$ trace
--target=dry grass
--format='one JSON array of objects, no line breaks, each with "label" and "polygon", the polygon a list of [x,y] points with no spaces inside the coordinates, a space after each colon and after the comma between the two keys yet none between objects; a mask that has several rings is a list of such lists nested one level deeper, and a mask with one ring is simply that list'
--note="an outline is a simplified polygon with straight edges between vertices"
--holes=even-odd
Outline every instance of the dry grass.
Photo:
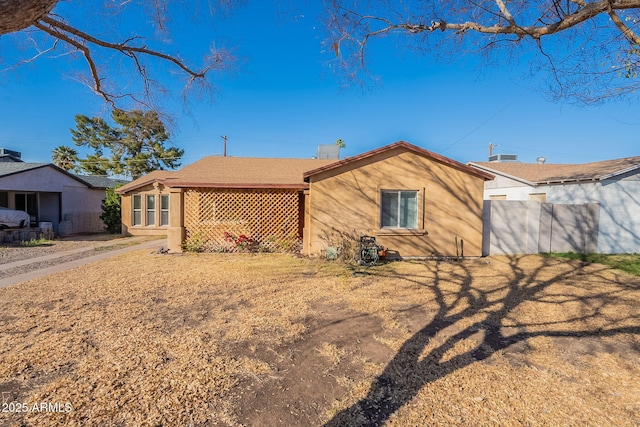
[{"label": "dry grass", "polygon": [[68,402],[74,406],[71,412],[0,413],[0,425],[66,426],[71,425],[353,425],[640,425],[640,278],[598,266],[532,256],[517,258],[500,257],[460,262],[399,262],[371,268],[359,275],[342,265],[278,255],[154,255],[141,251],[0,290],[0,389],[4,402]]},{"label": "dry grass", "polygon": [[338,348],[335,344],[329,343],[323,343],[319,351],[320,354],[325,357],[330,361],[333,366],[337,366],[343,359],[347,352],[345,350]]}]

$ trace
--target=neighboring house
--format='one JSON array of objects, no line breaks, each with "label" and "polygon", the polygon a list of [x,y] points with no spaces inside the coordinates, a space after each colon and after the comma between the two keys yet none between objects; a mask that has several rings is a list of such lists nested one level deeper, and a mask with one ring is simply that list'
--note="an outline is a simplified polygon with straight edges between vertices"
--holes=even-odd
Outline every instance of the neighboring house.
[{"label": "neighboring house", "polygon": [[52,164],[44,163],[27,163],[19,160],[0,163],[0,207],[26,211],[31,217],[30,226],[37,226],[41,223],[50,223],[56,234],[66,234],[104,231],[104,225],[99,217],[102,211],[102,202],[105,197],[105,188],[115,185],[119,180],[90,177],[83,177],[72,174]]},{"label": "neighboring house", "polygon": [[266,250],[288,249],[303,238],[303,253],[318,254],[334,243],[332,235],[373,235],[397,256],[456,255],[457,248],[466,255],[480,255],[482,243],[482,193],[485,180],[493,177],[489,174],[404,142],[399,142],[342,161],[327,159],[281,159],[218,157],[207,157],[178,171],[155,171],[116,190],[122,195],[123,232],[131,234],[167,234],[170,251],[181,251],[182,245],[201,250],[232,250],[234,245],[247,244],[240,237],[245,235]]},{"label": "neighboring house", "polygon": [[[82,197],[73,201],[69,200],[69,205],[75,206],[62,214],[63,220],[60,224],[60,234],[65,235],[71,234],[105,232],[105,226],[100,217],[102,213],[102,202],[105,200],[107,188],[112,188],[126,184],[131,181],[126,180],[96,176],[80,175],[68,174],[78,178],[82,181],[88,184],[88,189],[83,191],[79,194],[74,194],[75,197]],[[62,194],[63,199],[68,198],[70,194]]]},{"label": "neighboring house", "polygon": [[[495,180],[485,183],[484,199],[489,200],[526,201],[541,202],[550,209],[554,206],[570,209],[572,207],[563,205],[598,204],[594,213],[594,206],[590,206],[585,217],[585,221],[595,222],[597,235],[594,242],[584,242],[583,246],[590,246],[587,252],[610,253],[640,253],[640,156],[582,164],[560,164],[505,162],[473,162],[469,165],[496,176]],[[578,225],[583,220],[574,221],[572,227]]]}]

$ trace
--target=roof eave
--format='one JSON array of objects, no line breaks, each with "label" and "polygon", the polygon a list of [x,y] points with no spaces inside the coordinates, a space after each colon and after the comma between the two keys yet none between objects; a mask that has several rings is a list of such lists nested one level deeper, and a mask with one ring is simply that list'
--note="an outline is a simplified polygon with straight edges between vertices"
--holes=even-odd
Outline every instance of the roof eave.
[{"label": "roof eave", "polygon": [[131,183],[125,185],[114,190],[115,193],[120,194],[124,194],[133,191],[150,184],[161,183],[165,180],[156,179],[152,179],[152,180],[143,181],[138,183],[132,186],[127,188],[127,186],[131,184]]},{"label": "roof eave", "polygon": [[620,175],[640,169],[640,164],[638,165],[631,166],[608,174],[603,175],[599,177],[600,180],[604,180],[612,178],[616,176]]},{"label": "roof eave", "polygon": [[162,180],[158,179],[142,182],[133,187],[122,189],[122,186],[114,191],[119,194],[124,194],[132,192],[140,188],[150,184],[161,183],[167,187],[176,188],[208,188],[231,189],[280,189],[303,190],[308,189],[308,184],[304,183],[278,184],[235,183],[221,183],[199,182],[186,181]]},{"label": "roof eave", "polygon": [[563,179],[557,180],[539,181],[534,184],[536,185],[558,185],[571,184],[590,183],[595,182],[601,179],[597,177],[592,178],[574,179]]},{"label": "roof eave", "polygon": [[166,185],[173,188],[210,188],[233,189],[286,189],[303,190],[308,188],[308,184],[304,183],[265,184],[259,183],[220,183],[198,182],[187,181],[177,182],[172,182]]}]

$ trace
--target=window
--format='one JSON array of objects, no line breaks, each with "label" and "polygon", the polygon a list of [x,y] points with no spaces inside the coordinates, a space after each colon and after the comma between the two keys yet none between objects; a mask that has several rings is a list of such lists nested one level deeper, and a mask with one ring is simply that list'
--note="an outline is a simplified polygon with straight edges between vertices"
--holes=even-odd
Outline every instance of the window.
[{"label": "window", "polygon": [[141,195],[133,195],[133,221],[132,225],[137,226],[143,225],[142,224],[142,202]]},{"label": "window", "polygon": [[507,196],[505,195],[490,195],[490,200],[507,200]]},{"label": "window", "polygon": [[169,195],[161,195],[160,218],[160,225],[163,226],[168,226],[169,224]]},{"label": "window", "polygon": [[381,198],[381,227],[417,229],[418,205],[418,191],[382,191]]},{"label": "window", "polygon": [[533,193],[529,194],[529,200],[532,201],[546,202],[546,193]]},{"label": "window", "polygon": [[36,193],[16,193],[14,197],[15,203],[15,209],[24,211],[28,213],[33,217],[37,217],[37,197]]},{"label": "window", "polygon": [[146,198],[146,225],[149,226],[155,225],[155,218],[156,208],[155,204],[156,202],[155,195],[147,195]]}]

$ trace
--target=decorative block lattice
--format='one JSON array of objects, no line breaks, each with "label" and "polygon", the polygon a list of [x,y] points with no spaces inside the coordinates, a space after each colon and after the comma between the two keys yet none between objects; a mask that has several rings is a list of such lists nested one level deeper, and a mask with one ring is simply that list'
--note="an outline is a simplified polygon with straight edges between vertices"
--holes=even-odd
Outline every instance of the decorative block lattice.
[{"label": "decorative block lattice", "polygon": [[299,227],[300,216],[299,207],[299,193],[295,190],[269,189],[200,189],[186,189],[184,196],[184,222],[186,233],[185,247],[189,250],[212,252],[262,251],[267,252],[280,252],[298,250],[300,242]]}]

